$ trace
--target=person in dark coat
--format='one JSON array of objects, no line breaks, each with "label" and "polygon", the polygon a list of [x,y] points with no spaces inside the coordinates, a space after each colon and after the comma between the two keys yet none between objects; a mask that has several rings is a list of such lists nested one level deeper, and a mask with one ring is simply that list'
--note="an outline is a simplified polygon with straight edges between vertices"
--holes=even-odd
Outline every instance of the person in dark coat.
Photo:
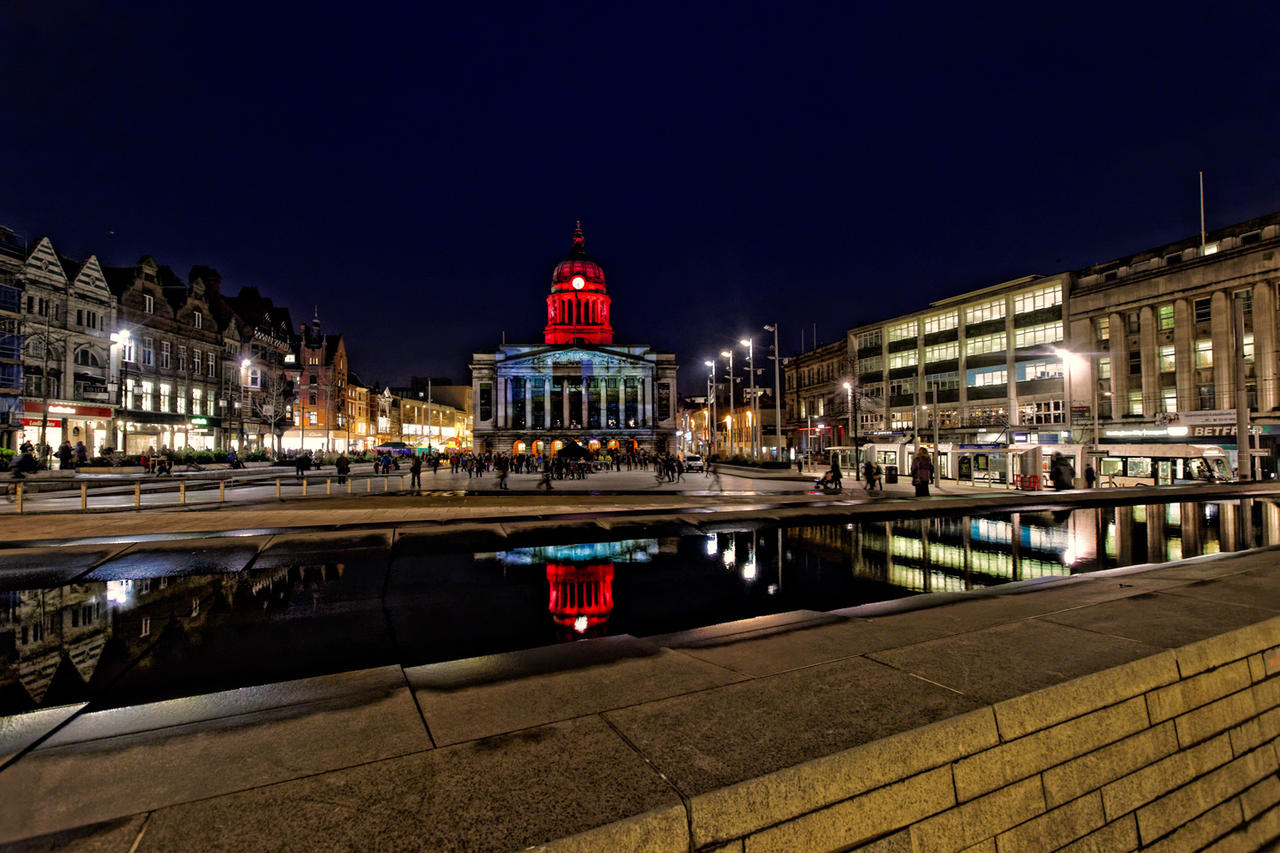
[{"label": "person in dark coat", "polygon": [[924,447],[919,447],[911,464],[911,481],[915,489],[915,497],[929,497],[929,486],[932,481],[934,471],[934,467],[929,455],[928,449]]},{"label": "person in dark coat", "polygon": [[1095,487],[1097,480],[1096,472],[1091,463],[1087,463],[1084,472],[1084,476],[1087,488],[1091,489]]}]

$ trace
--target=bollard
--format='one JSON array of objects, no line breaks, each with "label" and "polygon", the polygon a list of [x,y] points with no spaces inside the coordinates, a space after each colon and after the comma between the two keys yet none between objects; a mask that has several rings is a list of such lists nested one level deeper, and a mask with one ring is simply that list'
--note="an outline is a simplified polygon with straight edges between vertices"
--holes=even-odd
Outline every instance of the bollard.
[{"label": "bollard", "polygon": [[278,477],[276,480],[276,495],[277,499],[281,499],[281,482]]},{"label": "bollard", "polygon": [[186,505],[186,494],[185,481],[180,481],[180,505]]},{"label": "bollard", "polygon": [[219,482],[219,502],[225,502],[225,481],[221,480]]},{"label": "bollard", "polygon": [[331,479],[326,477],[326,495],[331,495]]},{"label": "bollard", "polygon": [[346,480],[346,490],[347,494],[350,494],[352,489],[352,482],[350,476]]},{"label": "bollard", "polygon": [[141,497],[141,486],[140,482],[135,482],[135,508],[140,509]]},{"label": "bollard", "polygon": [[371,492],[371,478],[366,478],[366,493]]},{"label": "bollard", "polygon": [[389,491],[389,477],[384,477],[384,494]]},{"label": "bollard", "polygon": [[87,484],[82,482],[80,485],[81,510],[85,510],[87,507]]},{"label": "bollard", "polygon": [[404,479],[404,475],[399,475],[399,491],[404,492],[404,485],[403,481]]},{"label": "bollard", "polygon": [[24,492],[23,483],[19,481],[16,484],[16,512],[20,515],[23,511],[23,502]]},{"label": "bollard", "polygon": [[305,476],[302,480],[302,493],[301,491],[302,496],[307,496],[307,480]]}]

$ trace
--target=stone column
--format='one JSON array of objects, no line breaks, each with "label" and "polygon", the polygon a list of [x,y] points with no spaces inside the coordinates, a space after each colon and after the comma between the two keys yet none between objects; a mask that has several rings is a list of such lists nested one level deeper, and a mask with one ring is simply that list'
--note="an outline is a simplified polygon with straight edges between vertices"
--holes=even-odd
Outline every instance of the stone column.
[{"label": "stone column", "polygon": [[1213,344],[1213,372],[1215,391],[1216,408],[1223,409],[1234,408],[1234,359],[1233,306],[1226,291],[1216,291],[1211,296],[1211,325]]},{"label": "stone column", "polygon": [[1193,327],[1191,317],[1191,307],[1188,299],[1182,297],[1174,302],[1174,323],[1175,367],[1177,378],[1178,402],[1179,411],[1189,412],[1197,409],[1197,398],[1195,380],[1193,342]]},{"label": "stone column", "polygon": [[1109,334],[1111,373],[1112,417],[1117,419],[1128,413],[1128,368],[1125,319],[1121,313],[1116,312],[1109,315]]},{"label": "stone column", "polygon": [[546,375],[543,379],[544,405],[544,418],[543,429],[549,429],[551,425],[551,377]]},{"label": "stone column", "polygon": [[589,396],[590,382],[587,376],[583,374],[582,381],[581,414],[580,423],[583,429],[588,429]]},{"label": "stone column", "polygon": [[656,412],[654,393],[654,382],[652,376],[646,376],[643,384],[644,392],[644,420],[652,429]]},{"label": "stone column", "polygon": [[1153,417],[1161,408],[1157,351],[1157,336],[1155,311],[1151,305],[1144,305],[1140,310],[1140,334],[1141,382],[1144,417]]},{"label": "stone column", "polygon": [[570,422],[570,401],[569,384],[567,379],[563,379],[561,387],[562,389],[562,416],[561,420],[563,428],[568,429]]},{"label": "stone column", "polygon": [[500,429],[507,427],[507,405],[506,396],[509,383],[506,377],[498,376],[495,379],[495,426]]},{"label": "stone column", "polygon": [[1275,283],[1264,282],[1255,286],[1253,292],[1253,321],[1255,373],[1258,391],[1258,414],[1266,414],[1277,405],[1276,367]]}]

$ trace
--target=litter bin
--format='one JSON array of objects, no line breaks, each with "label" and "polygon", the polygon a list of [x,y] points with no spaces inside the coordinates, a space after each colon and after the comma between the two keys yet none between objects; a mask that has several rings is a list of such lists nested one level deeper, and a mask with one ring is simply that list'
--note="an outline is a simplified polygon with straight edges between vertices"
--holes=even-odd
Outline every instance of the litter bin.
[{"label": "litter bin", "polygon": [[898,466],[894,465],[886,465],[884,471],[884,479],[886,484],[896,484],[898,481]]}]

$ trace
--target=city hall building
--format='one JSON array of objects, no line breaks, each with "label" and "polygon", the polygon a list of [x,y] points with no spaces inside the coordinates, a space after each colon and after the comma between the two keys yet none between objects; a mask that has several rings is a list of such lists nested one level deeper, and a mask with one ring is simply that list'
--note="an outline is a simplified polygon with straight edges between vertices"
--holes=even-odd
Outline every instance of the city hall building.
[{"label": "city hall building", "polygon": [[475,353],[471,364],[474,406],[474,446],[477,451],[554,454],[570,440],[590,450],[670,450],[676,427],[676,364],[674,354],[651,349],[647,344],[614,344],[610,299],[601,266],[587,254],[580,224],[567,257],[555,267],[547,307],[547,320],[542,344],[507,344],[493,352]]}]

